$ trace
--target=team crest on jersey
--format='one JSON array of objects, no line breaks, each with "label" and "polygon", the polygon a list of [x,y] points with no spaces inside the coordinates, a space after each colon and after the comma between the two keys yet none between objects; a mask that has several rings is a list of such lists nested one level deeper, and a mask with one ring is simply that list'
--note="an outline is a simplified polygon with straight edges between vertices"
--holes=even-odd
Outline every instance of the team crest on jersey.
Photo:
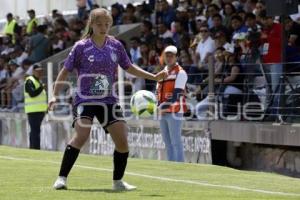
[{"label": "team crest on jersey", "polygon": [[117,61],[117,57],[115,53],[111,53],[110,55],[113,62],[116,62]]},{"label": "team crest on jersey", "polygon": [[94,62],[94,55],[90,55],[88,58],[89,62]]},{"label": "team crest on jersey", "polygon": [[80,104],[77,108],[77,115],[81,115],[84,110],[84,107],[81,105]]},{"label": "team crest on jersey", "polygon": [[109,90],[110,86],[110,84],[107,76],[105,75],[99,74],[101,75],[96,76],[92,87],[91,88],[91,93],[94,95],[102,95]]}]

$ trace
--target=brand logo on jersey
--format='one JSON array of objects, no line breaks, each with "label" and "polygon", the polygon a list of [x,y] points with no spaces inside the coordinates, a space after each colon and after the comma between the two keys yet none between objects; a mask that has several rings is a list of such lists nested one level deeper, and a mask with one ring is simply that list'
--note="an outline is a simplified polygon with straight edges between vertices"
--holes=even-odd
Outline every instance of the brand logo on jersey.
[{"label": "brand logo on jersey", "polygon": [[88,58],[89,62],[94,62],[94,55],[90,55]]},{"label": "brand logo on jersey", "polygon": [[113,62],[116,62],[117,61],[117,57],[115,53],[111,53],[111,55],[110,55]]}]

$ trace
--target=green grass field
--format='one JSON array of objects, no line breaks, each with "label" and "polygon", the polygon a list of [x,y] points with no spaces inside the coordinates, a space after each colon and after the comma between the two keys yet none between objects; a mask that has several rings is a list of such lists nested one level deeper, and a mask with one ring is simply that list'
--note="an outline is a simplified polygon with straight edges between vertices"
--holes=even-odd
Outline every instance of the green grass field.
[{"label": "green grass field", "polygon": [[147,199],[210,200],[231,200],[235,199],[246,200],[252,200],[276,199],[280,200],[291,199],[300,199],[300,179],[291,178],[275,174],[257,172],[241,171],[228,168],[209,165],[176,163],[160,161],[135,159],[129,159],[127,171],[124,180],[139,187],[136,191],[126,192],[113,192],[111,189],[112,165],[112,157],[86,155],[82,154],[79,158],[69,177],[68,184],[68,190],[62,191],[56,191],[52,189],[52,185],[56,178],[62,156],[62,152],[58,152],[36,151],[0,146],[0,200],[73,200],[77,199],[94,200],[109,199],[107,200],[120,199],[130,200],[135,199],[142,200]]}]

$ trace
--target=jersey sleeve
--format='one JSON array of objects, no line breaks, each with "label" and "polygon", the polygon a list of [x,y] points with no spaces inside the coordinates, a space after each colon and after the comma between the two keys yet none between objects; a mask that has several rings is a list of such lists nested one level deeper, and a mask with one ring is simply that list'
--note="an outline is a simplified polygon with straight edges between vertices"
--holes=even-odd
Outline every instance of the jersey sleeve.
[{"label": "jersey sleeve", "polygon": [[74,68],[78,68],[79,59],[79,55],[81,55],[77,52],[79,52],[79,46],[77,42],[73,47],[65,61],[64,66],[68,71],[72,72]]},{"label": "jersey sleeve", "polygon": [[129,57],[128,56],[126,51],[123,45],[121,45],[123,44],[119,42],[118,49],[119,47],[118,52],[119,54],[117,55],[119,56],[118,59],[118,63],[122,69],[123,68],[125,70],[127,70],[132,64],[132,62],[131,62]]}]

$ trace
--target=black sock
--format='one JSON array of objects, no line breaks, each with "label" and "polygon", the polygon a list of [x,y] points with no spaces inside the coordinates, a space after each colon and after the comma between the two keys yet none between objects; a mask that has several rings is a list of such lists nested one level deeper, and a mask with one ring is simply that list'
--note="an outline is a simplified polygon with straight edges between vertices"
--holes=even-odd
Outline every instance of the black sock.
[{"label": "black sock", "polygon": [[120,180],[122,179],[126,168],[128,155],[129,155],[129,152],[123,153],[117,152],[115,149],[114,154],[113,163],[114,163],[113,180]]},{"label": "black sock", "polygon": [[72,145],[67,145],[66,149],[65,150],[59,174],[59,176],[67,177],[75,162],[79,154],[80,150],[71,146]]}]

